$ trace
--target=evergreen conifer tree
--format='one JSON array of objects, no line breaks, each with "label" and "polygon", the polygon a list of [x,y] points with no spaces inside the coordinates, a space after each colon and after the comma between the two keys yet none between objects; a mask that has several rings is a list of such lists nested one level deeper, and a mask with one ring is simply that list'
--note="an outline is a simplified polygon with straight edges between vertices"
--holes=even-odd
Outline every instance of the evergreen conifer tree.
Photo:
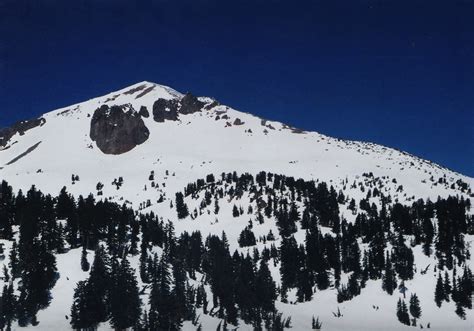
[{"label": "evergreen conifer tree", "polygon": [[108,304],[110,308],[111,325],[118,330],[123,330],[134,326],[139,322],[141,314],[141,301],[139,297],[139,292],[134,270],[131,268],[127,258],[123,258],[117,269],[112,271],[110,288],[108,298]]},{"label": "evergreen conifer tree", "polygon": [[450,301],[450,297],[452,290],[450,282],[450,279],[448,274],[446,270],[443,286],[444,300],[446,300],[448,302]]},{"label": "evergreen conifer tree", "polygon": [[9,260],[9,264],[12,278],[15,279],[19,277],[21,273],[20,268],[18,257],[18,249],[17,242],[13,241],[12,247],[10,251]]},{"label": "evergreen conifer tree", "polygon": [[412,316],[416,319],[420,318],[421,316],[421,309],[419,300],[416,294],[411,294],[409,304],[409,309]]},{"label": "evergreen conifer tree", "polygon": [[465,319],[466,317],[465,309],[464,308],[461,302],[456,302],[456,308],[455,312],[461,319]]},{"label": "evergreen conifer tree", "polygon": [[305,251],[303,246],[300,246],[298,254],[298,268],[296,276],[297,298],[299,302],[310,301],[312,297],[313,293],[312,286],[313,286],[311,274],[307,266],[306,261],[306,256]]},{"label": "evergreen conifer tree", "polygon": [[50,290],[54,285],[57,279],[56,261],[55,256],[48,251],[46,244],[34,239],[27,251],[25,250],[23,254],[23,262],[22,260],[23,270],[21,276],[21,282],[19,287],[20,293],[18,301],[18,321],[21,326],[33,325],[37,324],[36,315],[39,310],[48,307],[50,300]]},{"label": "evergreen conifer tree", "polygon": [[256,294],[258,303],[265,315],[271,312],[276,308],[274,303],[277,297],[276,290],[276,286],[269,269],[267,263],[262,259],[260,262],[260,266],[257,272],[256,277]]},{"label": "evergreen conifer tree", "polygon": [[232,211],[233,218],[234,217],[239,217],[240,215],[240,213],[238,207],[234,204]]},{"label": "evergreen conifer tree", "polygon": [[11,324],[15,317],[15,314],[17,299],[14,293],[13,283],[11,281],[9,285],[6,284],[4,285],[1,300],[1,306],[0,313],[4,321],[4,326],[7,326],[7,331],[11,326]]},{"label": "evergreen conifer tree", "polygon": [[92,323],[96,326],[100,323],[106,321],[109,313],[108,309],[107,298],[110,281],[110,265],[109,267],[110,260],[103,246],[99,246],[95,252],[94,260],[91,269],[89,278],[87,282],[87,296],[86,301],[87,305],[87,309],[84,313],[88,315]]},{"label": "evergreen conifer tree", "polygon": [[410,325],[410,318],[408,313],[408,309],[405,302],[400,298],[397,304],[397,317],[400,322],[407,325]]},{"label": "evergreen conifer tree", "polygon": [[180,327],[180,321],[175,320],[176,316],[173,316],[173,306],[171,294],[171,277],[167,255],[163,255],[161,259],[155,276],[152,282],[152,286],[149,301],[150,306],[149,315],[149,321],[150,329],[155,330],[178,330]]},{"label": "evergreen conifer tree", "polygon": [[290,238],[283,238],[280,248],[281,256],[281,262],[280,271],[282,284],[282,288],[289,289],[295,287],[296,283],[296,279],[298,268],[298,249],[297,244],[295,239],[292,235]]},{"label": "evergreen conifer tree", "polygon": [[435,290],[435,301],[438,307],[441,307],[442,302],[444,299],[445,298],[444,287],[443,281],[440,273],[439,272]]},{"label": "evergreen conifer tree", "polygon": [[387,252],[385,264],[385,271],[382,280],[382,289],[386,291],[388,294],[392,295],[394,291],[397,287],[397,281],[395,273],[393,269],[392,264],[389,253]]},{"label": "evergreen conifer tree", "polygon": [[87,259],[87,251],[84,246],[83,248],[81,258],[81,269],[86,272],[87,271],[89,271],[90,265]]},{"label": "evergreen conifer tree", "polygon": [[90,295],[87,291],[87,281],[80,281],[75,288],[73,302],[71,309],[71,318],[70,323],[73,329],[78,330],[86,330],[95,328],[95,323],[91,322],[87,315],[87,303],[86,305],[87,296]]},{"label": "evergreen conifer tree", "polygon": [[186,218],[189,214],[188,208],[185,202],[184,201],[184,197],[182,193],[181,192],[177,192],[176,195],[176,208],[178,219],[182,219]]}]

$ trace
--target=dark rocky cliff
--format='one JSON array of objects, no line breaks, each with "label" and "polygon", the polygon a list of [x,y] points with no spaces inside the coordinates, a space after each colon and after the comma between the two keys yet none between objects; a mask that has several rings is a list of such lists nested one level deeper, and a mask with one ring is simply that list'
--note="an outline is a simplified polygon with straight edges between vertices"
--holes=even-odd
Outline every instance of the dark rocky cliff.
[{"label": "dark rocky cliff", "polygon": [[180,114],[186,115],[201,111],[206,103],[199,101],[197,97],[187,92],[180,100],[175,99],[169,100],[163,99],[161,98],[155,101],[153,105],[153,117],[156,122],[163,122],[167,120],[177,121]]},{"label": "dark rocky cliff", "polygon": [[90,136],[92,140],[96,142],[98,148],[104,153],[118,155],[129,151],[146,141],[149,137],[149,131],[140,115],[132,107],[122,106],[111,106],[103,105],[95,111],[91,121]]},{"label": "dark rocky cliff", "polygon": [[23,135],[27,131],[36,127],[44,125],[47,121],[43,118],[39,118],[35,119],[16,122],[13,126],[1,129],[0,130],[0,147],[6,147],[11,138],[17,133]]}]

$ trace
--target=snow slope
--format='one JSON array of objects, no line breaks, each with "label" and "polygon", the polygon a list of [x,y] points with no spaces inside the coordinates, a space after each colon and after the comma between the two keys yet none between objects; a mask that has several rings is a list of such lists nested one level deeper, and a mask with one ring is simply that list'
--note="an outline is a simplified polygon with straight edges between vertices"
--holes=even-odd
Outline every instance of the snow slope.
[{"label": "snow slope", "polygon": [[[5,179],[16,189],[26,190],[33,184],[46,193],[57,194],[64,185],[74,195],[95,193],[98,181],[104,184],[104,197],[120,202],[127,202],[137,209],[149,199],[152,205],[145,210],[153,210],[165,219],[176,220],[176,212],[169,207],[169,201],[187,184],[212,173],[219,177],[222,172],[257,173],[263,170],[309,180],[325,181],[341,189],[345,180],[349,183],[362,181],[362,174],[372,172],[375,177],[385,178],[387,192],[403,203],[410,203],[414,197],[434,200],[439,196],[459,195],[470,196],[455,184],[459,179],[473,188],[473,179],[412,155],[376,144],[336,139],[314,132],[302,132],[281,123],[268,121],[223,105],[213,106],[196,113],[181,116],[179,121],[154,122],[152,115],[143,119],[150,132],[150,137],[145,143],[122,155],[106,155],[99,150],[89,136],[90,122],[94,111],[102,105],[132,105],[137,111],[143,105],[151,112],[157,98],[178,99],[184,95],[170,88],[149,82],[141,82],[118,91],[44,114],[45,124],[14,136],[5,149],[0,150],[0,179]],[[358,330],[352,325],[358,325],[360,330],[395,330],[407,328],[396,320],[395,311],[398,295],[388,296],[382,290],[379,282],[370,282],[362,294],[350,301],[338,305],[334,289],[316,293],[313,301],[297,305],[278,303],[277,308],[287,316],[292,315],[294,330],[309,330],[312,314],[323,320],[323,330]],[[51,306],[37,316],[41,323],[35,330],[60,330],[69,328],[68,316],[75,283],[88,275],[80,270],[79,259],[80,251],[74,250],[58,257],[58,269],[62,276],[53,290],[53,298]],[[436,273],[430,272],[422,277],[419,273],[406,285],[409,289],[416,288],[421,301],[424,317],[421,321],[424,325],[430,321],[434,330],[472,330],[474,317],[472,310],[467,312],[467,321],[460,320],[454,313],[454,303],[444,304],[439,310],[434,303],[433,292]],[[199,229],[203,234],[227,232],[232,249],[237,248],[236,238],[247,223],[248,218],[231,219],[231,204],[220,206],[219,223],[215,223],[215,215],[204,215],[195,220],[175,221],[176,231]],[[418,246],[414,262],[421,267],[434,262],[422,254]],[[204,329],[214,330],[219,322],[205,315],[202,319]],[[358,189],[348,187],[344,193],[358,200],[366,196]],[[271,227],[274,233],[278,233],[274,224],[267,222],[261,232],[266,234]],[[123,176],[124,184],[119,190],[110,183]],[[156,187],[152,188],[148,176],[154,170]],[[339,307],[344,315],[336,319],[332,314]],[[211,98],[199,98],[209,106],[214,102]],[[80,176],[80,180],[72,184],[71,174]],[[279,280],[278,267],[274,267],[274,279]],[[166,200],[163,204],[156,203],[162,194]],[[351,221],[351,213],[343,210],[344,216]],[[439,178],[445,178],[446,184],[437,182]],[[305,235],[300,231],[297,235],[301,240]],[[236,125],[236,119],[240,119],[243,125]],[[252,330],[242,325],[239,330]],[[402,184],[404,192],[396,192]],[[380,306],[379,310],[374,310],[372,305]]]},{"label": "snow slope", "polygon": [[[131,104],[137,110],[144,105],[151,111],[154,101],[159,98],[170,99],[179,98],[181,94],[167,87],[146,82],[142,82],[110,94],[44,114],[46,124],[27,131],[22,137],[18,134],[12,138],[8,148],[0,151],[0,176],[6,179],[16,188],[25,189],[34,184],[46,192],[57,193],[65,183],[70,183],[71,174],[79,175],[81,180],[70,191],[85,194],[95,191],[95,185],[100,181],[105,184],[106,195],[117,195],[110,183],[120,175],[126,180],[120,195],[135,204],[146,198],[153,198],[153,193],[141,191],[151,170],[163,178],[168,192],[180,189],[187,183],[210,173],[219,174],[223,171],[249,172],[253,173],[263,170],[309,179],[316,178],[327,181],[356,177],[365,172],[372,172],[377,176],[388,176],[396,179],[409,195],[434,198],[449,195],[452,191],[441,185],[434,186],[430,179],[445,176],[450,183],[460,179],[472,186],[474,179],[455,173],[430,162],[402,152],[375,144],[334,139],[315,132],[293,133],[298,132],[281,123],[265,121],[249,114],[243,113],[222,105],[190,115],[180,115],[180,121],[154,122],[152,116],[143,119],[150,132],[150,140],[123,155],[104,155],[89,137],[91,115],[99,106]],[[42,142],[33,151],[12,164],[6,165],[38,142]],[[154,89],[137,99],[143,90],[126,94],[141,85]],[[215,120],[216,116],[225,112],[229,120]],[[225,126],[238,118],[242,121],[243,125]],[[176,176],[165,176],[166,169],[174,172]],[[210,103],[211,99],[201,98]]]}]

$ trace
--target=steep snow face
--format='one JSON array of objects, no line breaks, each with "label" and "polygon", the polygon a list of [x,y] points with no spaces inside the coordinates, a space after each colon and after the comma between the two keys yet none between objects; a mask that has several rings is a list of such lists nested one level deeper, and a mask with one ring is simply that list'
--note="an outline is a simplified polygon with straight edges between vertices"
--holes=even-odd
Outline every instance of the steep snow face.
[{"label": "steep snow face", "polygon": [[[156,191],[144,190],[150,171],[155,171],[158,183],[166,185],[165,191],[169,193],[179,190],[187,183],[211,173],[218,174],[231,171],[255,173],[262,170],[308,179],[320,179],[328,182],[346,179],[350,181],[364,173],[373,172],[375,176],[386,176],[396,179],[398,186],[402,184],[405,194],[400,200],[414,196],[435,199],[439,196],[461,193],[456,189],[451,189],[452,184],[459,180],[472,186],[474,180],[408,154],[375,144],[335,139],[315,132],[304,132],[280,123],[267,121],[220,104],[209,98],[198,98],[203,105],[201,111],[188,114],[180,114],[177,121],[167,120],[157,123],[153,118],[153,105],[158,99],[171,100],[180,103],[184,95],[168,87],[148,82],[142,82],[118,91],[44,114],[45,123],[22,134],[15,134],[0,152],[0,177],[7,180],[17,189],[27,189],[33,184],[46,192],[57,193],[64,184],[71,184],[71,174],[78,175],[81,179],[68,189],[75,194],[87,194],[95,191],[96,184],[101,181],[104,185],[104,196],[131,201],[134,205],[149,199],[156,200]],[[145,107],[150,116],[142,118],[150,133],[147,141],[128,152],[120,155],[107,155],[101,152],[89,135],[92,116],[96,109],[102,106],[129,105],[137,111]],[[110,182],[121,176],[124,180],[123,188],[118,192]],[[438,184],[439,178],[445,178],[445,182]]]}]

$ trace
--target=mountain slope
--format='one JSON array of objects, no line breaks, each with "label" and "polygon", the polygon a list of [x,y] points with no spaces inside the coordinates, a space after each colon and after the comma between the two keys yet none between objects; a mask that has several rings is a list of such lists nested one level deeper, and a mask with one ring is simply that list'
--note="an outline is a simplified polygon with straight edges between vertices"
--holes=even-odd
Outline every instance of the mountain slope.
[{"label": "mountain slope", "polygon": [[[327,181],[356,177],[366,172],[397,179],[409,195],[435,198],[439,195],[444,196],[455,193],[444,185],[433,186],[440,177],[446,177],[448,186],[460,179],[472,186],[474,180],[408,154],[375,144],[340,140],[328,137],[314,132],[301,132],[280,123],[267,121],[222,105],[209,107],[193,114],[181,115],[178,121],[155,122],[152,115],[142,120],[150,131],[149,139],[129,152],[119,155],[106,155],[100,151],[90,137],[91,118],[97,108],[103,105],[131,105],[137,112],[143,105],[151,112],[154,102],[159,99],[181,99],[183,95],[169,88],[147,82],[143,82],[98,98],[50,112],[44,115],[44,124],[12,137],[4,150],[0,150],[0,175],[9,180],[14,187],[28,188],[33,183],[46,192],[57,193],[64,183],[70,182],[71,174],[80,175],[81,181],[76,183],[73,192],[85,194],[94,190],[95,184],[101,180],[105,185],[105,192],[110,193],[108,184],[121,175],[125,180],[123,188],[137,193],[123,196],[132,202],[142,201],[148,195],[140,192],[150,171],[162,174],[168,169],[177,174],[168,180],[168,190],[178,190],[190,181],[210,173],[219,174],[224,171],[255,172],[265,170],[309,179],[316,178]],[[212,99],[202,98],[205,103],[212,106]],[[236,121],[244,123],[235,126]],[[24,156],[15,160],[25,152]]]},{"label": "mountain slope", "polygon": [[[177,233],[198,230],[205,236],[210,233],[220,235],[225,230],[231,250],[252,254],[255,246],[260,252],[270,243],[257,242],[253,247],[239,247],[238,238],[251,221],[256,238],[267,235],[270,230],[276,235],[275,244],[280,246],[282,239],[274,216],[265,216],[263,224],[257,224],[254,211],[258,209],[258,196],[249,188],[236,197],[224,195],[219,201],[219,211],[212,205],[201,206],[210,185],[193,194],[184,192],[188,184],[212,174],[216,179],[215,185],[228,192],[234,184],[226,184],[221,174],[235,172],[239,175],[249,173],[254,176],[262,171],[308,181],[325,182],[346,197],[339,202],[340,217],[350,223],[355,224],[357,214],[350,206],[350,200],[354,199],[358,214],[368,214],[360,205],[365,198],[380,210],[383,204],[380,196],[367,196],[367,192],[377,188],[383,195],[391,197],[390,207],[397,202],[410,207],[419,198],[436,201],[438,197],[458,196],[466,199],[472,196],[473,179],[412,155],[376,144],[335,139],[315,132],[304,132],[281,123],[269,121],[235,110],[206,97],[197,98],[154,83],[142,82],[118,91],[44,114],[39,120],[21,123],[0,133],[0,176],[16,189],[28,190],[34,184],[45,193],[57,195],[63,186],[76,197],[93,193],[97,199],[106,198],[144,213],[153,211],[163,219],[173,221]],[[288,303],[277,301],[277,308],[286,316],[292,316],[294,330],[308,330],[313,315],[322,318],[324,330],[355,330],[382,329],[391,330],[408,328],[397,321],[395,309],[400,293],[389,296],[382,290],[381,279],[368,282],[361,295],[339,304],[336,299],[337,289],[333,286],[326,290],[317,291],[311,301],[295,304],[297,292],[293,289],[288,292]],[[413,246],[416,270],[415,277],[405,283],[410,293],[416,290],[422,304],[423,324],[430,322],[433,328],[459,330],[472,328],[473,310],[467,310],[466,321],[456,317],[454,301],[437,308],[433,299],[437,273],[433,267],[425,274],[420,273],[427,265],[436,266],[436,257],[423,255],[422,246]],[[68,315],[76,282],[87,278],[87,274],[81,271],[79,261],[80,249],[73,249],[67,253],[58,255],[58,269],[61,275],[52,292],[53,299],[49,307],[38,314],[39,324],[34,330],[68,329],[69,325]],[[177,220],[175,192],[181,192],[192,216]],[[201,320],[205,330],[215,330],[220,320],[203,314]],[[276,261],[270,267],[274,280],[280,285],[280,264]],[[299,245],[305,242],[305,229],[299,224],[294,235]],[[467,250],[472,253],[472,235],[466,235]],[[332,235],[331,226],[321,226],[321,233]],[[341,273],[341,283],[347,283],[351,273]],[[138,269],[138,256],[132,256],[131,265]],[[297,202],[298,211],[302,214],[305,207],[304,202]],[[360,251],[370,246],[359,238]],[[233,216],[234,205],[242,209],[238,216]],[[344,316],[337,319],[333,314],[339,308]],[[242,323],[239,329],[252,330],[252,326]],[[185,322],[184,329],[195,330],[190,322]],[[11,249],[10,241],[4,241],[6,253]],[[413,240],[412,236],[405,236],[407,246]],[[109,325],[103,323],[99,329],[110,329]],[[472,267],[472,261],[468,260],[467,265]]]}]

